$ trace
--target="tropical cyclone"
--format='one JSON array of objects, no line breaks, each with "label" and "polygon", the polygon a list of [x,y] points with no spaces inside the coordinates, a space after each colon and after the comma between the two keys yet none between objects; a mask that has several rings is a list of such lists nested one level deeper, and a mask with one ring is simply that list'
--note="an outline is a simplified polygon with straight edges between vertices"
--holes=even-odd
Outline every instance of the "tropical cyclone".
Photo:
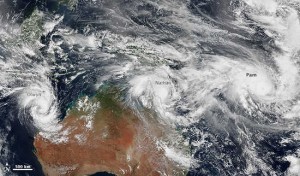
[{"label": "tropical cyclone", "polygon": [[[76,107],[72,109],[62,123],[63,127],[59,133],[63,136],[65,140],[60,142],[45,138],[41,135],[36,136],[34,144],[36,148],[36,153],[46,175],[82,175],[105,171],[119,175],[147,175],[151,176],[162,175],[183,175],[184,171],[180,169],[174,162],[165,157],[164,150],[157,147],[154,134],[159,134],[160,129],[153,124],[152,127],[156,132],[151,133],[151,130],[146,128],[141,120],[129,109],[114,99],[111,94],[99,94],[94,98],[83,98],[77,102]],[[100,100],[100,106],[92,106],[96,104]],[[90,112],[96,109],[96,111]]]},{"label": "tropical cyclone", "polygon": [[[49,6],[37,7],[21,24],[1,23],[0,28],[0,118],[0,132],[0,168],[7,163],[16,163],[20,161],[31,164],[36,168],[31,175],[44,175],[32,152],[32,136],[35,136],[36,153],[46,175],[80,175],[106,171],[119,175],[151,175],[159,174],[174,175],[173,170],[181,174],[181,168],[188,168],[187,175],[295,175],[299,174],[300,146],[299,120],[300,108],[299,58],[300,24],[299,20],[300,0],[227,0],[221,1],[187,0],[133,0],[129,1],[117,0],[91,1],[61,0],[60,5],[67,5],[69,10],[57,4],[57,11]],[[108,92],[90,96],[109,80],[124,90],[124,98],[119,102]],[[81,97],[67,113],[68,104],[75,101],[82,93],[90,98]],[[27,131],[33,132],[26,136]]]}]

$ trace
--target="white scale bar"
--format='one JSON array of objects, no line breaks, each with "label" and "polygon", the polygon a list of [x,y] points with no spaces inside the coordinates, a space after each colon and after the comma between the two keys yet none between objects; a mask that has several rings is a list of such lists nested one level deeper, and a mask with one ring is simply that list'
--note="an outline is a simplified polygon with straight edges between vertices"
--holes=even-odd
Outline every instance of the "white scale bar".
[{"label": "white scale bar", "polygon": [[33,169],[32,168],[28,168],[20,169],[14,168],[13,171],[32,171]]}]

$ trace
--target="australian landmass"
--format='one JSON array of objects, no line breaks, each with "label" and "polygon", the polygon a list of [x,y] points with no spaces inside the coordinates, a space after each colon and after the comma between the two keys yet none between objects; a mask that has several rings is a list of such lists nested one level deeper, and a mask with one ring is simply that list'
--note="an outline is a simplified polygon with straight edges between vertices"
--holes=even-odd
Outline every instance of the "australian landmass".
[{"label": "australian landmass", "polygon": [[82,106],[81,108],[75,106],[69,110],[68,114],[61,123],[63,127],[59,132],[61,136],[65,136],[66,140],[62,142],[55,142],[55,140],[46,138],[39,134],[35,138],[34,144],[36,149],[36,154],[43,168],[45,175],[51,176],[66,175],[70,176],[81,175],[89,175],[98,172],[108,172],[116,175],[145,176],[174,175],[183,175],[184,171],[180,169],[178,165],[166,157],[163,149],[158,147],[156,138],[161,136],[159,126],[154,123],[145,125],[143,121],[129,108],[122,103],[118,101],[118,92],[115,88],[110,90],[102,91],[91,98],[82,98],[79,102],[91,105],[100,105],[92,108]]}]

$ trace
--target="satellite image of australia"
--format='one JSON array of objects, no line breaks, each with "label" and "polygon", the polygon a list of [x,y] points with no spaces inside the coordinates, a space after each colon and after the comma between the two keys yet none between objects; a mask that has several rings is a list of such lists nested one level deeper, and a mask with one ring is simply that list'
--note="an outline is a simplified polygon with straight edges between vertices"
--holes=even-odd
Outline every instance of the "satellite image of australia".
[{"label": "satellite image of australia", "polygon": [[0,0],[0,176],[300,176],[300,0]]}]

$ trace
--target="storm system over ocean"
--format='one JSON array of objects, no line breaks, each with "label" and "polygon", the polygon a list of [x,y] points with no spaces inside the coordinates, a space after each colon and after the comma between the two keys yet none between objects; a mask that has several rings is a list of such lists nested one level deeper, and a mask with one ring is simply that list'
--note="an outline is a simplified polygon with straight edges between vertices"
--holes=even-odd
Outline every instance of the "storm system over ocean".
[{"label": "storm system over ocean", "polygon": [[[258,176],[277,175],[300,176],[300,32],[300,0],[13,0],[0,0],[0,175],[55,175],[53,170],[57,169],[61,175],[68,175],[71,171],[88,174],[98,168],[99,174],[138,175],[146,171],[138,171],[138,164],[143,168],[143,160],[149,162],[152,170],[147,175],[154,172],[163,175],[215,176],[248,175]],[[81,130],[70,119],[80,115],[81,111],[87,112],[80,117],[85,125],[85,135],[91,135],[86,131],[100,130],[105,123],[110,128],[110,117],[100,122],[96,120],[104,115],[119,116],[123,110],[127,116],[139,119],[127,121],[126,116],[114,121],[120,125],[111,133],[112,137],[120,129],[119,138],[136,123],[136,129],[132,130],[133,144],[127,149],[116,146],[117,156],[114,162],[120,161],[119,169],[109,167],[112,161],[103,160],[102,165],[93,164],[96,168],[90,169],[85,165],[88,161],[76,165],[74,158],[69,163],[59,159],[60,154],[53,153],[51,160],[44,155],[45,146],[54,146],[58,148],[72,142],[73,129]],[[107,97],[106,93],[116,88],[119,95],[115,104],[115,98]],[[129,164],[123,167],[123,156],[118,158],[124,150]],[[111,139],[105,135],[101,141],[104,147]],[[146,142],[136,143],[137,136],[147,138]],[[16,165],[31,169],[27,171],[17,171]],[[76,133],[78,142],[89,141]],[[144,152],[143,158],[138,155],[130,150]],[[149,160],[152,151],[159,150]],[[121,110],[113,108],[120,103]],[[170,175],[169,167],[175,168]],[[71,146],[70,152],[78,149]],[[80,149],[84,150],[84,145],[79,144]],[[78,112],[71,115],[77,107]],[[74,164],[67,167],[62,164]]]}]

